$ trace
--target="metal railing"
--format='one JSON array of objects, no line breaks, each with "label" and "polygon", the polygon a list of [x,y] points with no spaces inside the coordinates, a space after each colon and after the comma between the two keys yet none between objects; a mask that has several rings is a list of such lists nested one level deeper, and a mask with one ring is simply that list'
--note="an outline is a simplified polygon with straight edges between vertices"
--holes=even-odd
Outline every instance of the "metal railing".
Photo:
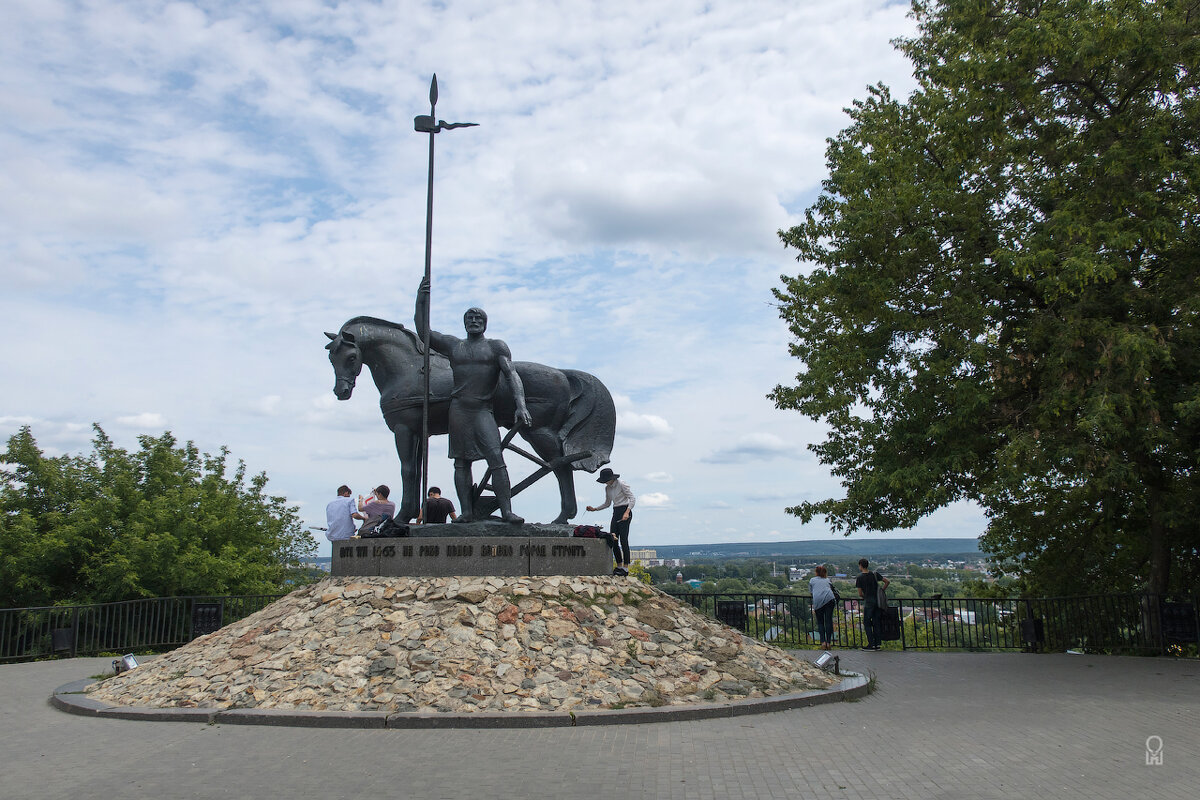
[{"label": "metal railing", "polygon": [[[884,643],[888,649],[945,650],[1005,650],[1038,649],[1053,651],[1194,653],[1200,634],[1200,613],[1195,602],[1168,602],[1150,595],[1100,595],[1081,597],[1022,599],[958,598],[899,598],[889,601],[899,617],[899,639]],[[204,596],[144,599],[102,604],[32,608],[0,609],[0,662],[42,658],[172,648],[254,613],[284,594],[244,596]],[[783,594],[671,592],[677,599],[750,635],[788,648],[815,644],[818,640],[811,596]],[[858,600],[843,600],[834,608],[834,644],[843,647],[862,647],[865,643]]]},{"label": "metal railing", "polygon": [[[1026,650],[1106,652],[1183,653],[1200,639],[1200,613],[1195,602],[1167,602],[1150,595],[1100,595],[1080,597],[1021,599],[963,598],[898,598],[888,601],[899,617],[899,639],[883,642],[887,649],[946,650]],[[818,637],[811,595],[677,592],[668,590],[675,598],[754,637],[788,648],[816,644]],[[844,599],[835,606],[833,638],[836,646],[856,648],[866,644],[859,601]]]},{"label": "metal railing", "polygon": [[100,604],[30,608],[0,609],[0,662],[30,660],[58,655],[63,656],[93,655],[104,652],[121,652],[172,648],[256,612],[284,594],[245,596],[210,596],[154,598]]}]

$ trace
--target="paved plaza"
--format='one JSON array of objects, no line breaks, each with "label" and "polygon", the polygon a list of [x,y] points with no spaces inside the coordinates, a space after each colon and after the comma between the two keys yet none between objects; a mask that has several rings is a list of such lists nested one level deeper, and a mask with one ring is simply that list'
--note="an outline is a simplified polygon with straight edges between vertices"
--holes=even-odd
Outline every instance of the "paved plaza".
[{"label": "paved plaza", "polygon": [[[923,800],[986,798],[1195,798],[1200,781],[1200,662],[1154,658],[1010,654],[842,652],[844,667],[874,671],[878,691],[861,701],[730,719],[576,728],[481,730],[333,730],[110,720],[70,715],[51,708],[46,699],[57,686],[107,670],[111,659],[90,658],[0,666],[0,798],[287,798],[534,798],[612,800],[627,798],[889,798]],[[1161,765],[1147,765],[1147,737],[1161,737]]]}]

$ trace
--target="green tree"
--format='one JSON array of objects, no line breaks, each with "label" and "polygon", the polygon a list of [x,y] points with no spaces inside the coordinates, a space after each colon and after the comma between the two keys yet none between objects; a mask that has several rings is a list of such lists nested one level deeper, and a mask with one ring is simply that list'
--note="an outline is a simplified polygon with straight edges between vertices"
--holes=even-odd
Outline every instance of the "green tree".
[{"label": "green tree", "polygon": [[191,442],[179,448],[172,434],[139,437],[140,448],[132,453],[116,446],[98,425],[89,454],[46,457],[27,426],[10,438],[0,460],[6,468],[0,472],[0,605],[23,606],[110,601],[158,596],[274,593],[299,576],[297,561],[315,552],[315,543],[304,533],[295,512],[283,498],[263,494],[267,479],[264,473],[247,478],[245,465],[240,460],[229,475],[228,450],[202,455]]},{"label": "green tree", "polygon": [[715,591],[723,593],[744,593],[748,591],[747,583],[743,579],[734,577],[726,577],[718,580],[715,584]]},{"label": "green tree", "polygon": [[653,585],[653,579],[651,573],[638,562],[631,564],[628,571],[630,577],[648,585]]},{"label": "green tree", "polygon": [[811,449],[843,481],[845,496],[803,503],[788,510],[807,521],[819,515],[841,531],[901,529],[955,500],[976,500],[990,518],[983,547],[1019,564],[1025,590],[1083,594],[1099,584],[1162,593],[1192,586],[1200,576],[1200,468],[1200,106],[1200,5],[1194,0],[950,0],[912,3],[920,34],[897,45],[913,62],[918,88],[902,102],[879,84],[849,110],[852,123],[828,144],[829,177],[802,224],[780,234],[812,268],[775,291],[803,367],[794,386],[778,386],[771,396],[778,405],[829,423],[828,438]]}]

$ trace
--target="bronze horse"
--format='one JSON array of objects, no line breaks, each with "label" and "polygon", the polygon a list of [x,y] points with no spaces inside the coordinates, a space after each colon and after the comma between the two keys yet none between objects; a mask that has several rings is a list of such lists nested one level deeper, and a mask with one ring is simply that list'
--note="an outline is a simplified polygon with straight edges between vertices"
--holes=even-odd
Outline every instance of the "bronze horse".
[{"label": "bronze horse", "polygon": [[[416,517],[419,509],[419,466],[422,456],[423,348],[416,334],[403,325],[362,315],[346,322],[337,334],[327,332],[329,357],[335,373],[334,395],[340,400],[349,400],[364,364],[368,367],[380,394],[380,405],[385,422],[393,432],[402,474],[402,496],[396,519],[406,522]],[[609,461],[615,433],[615,407],[608,389],[595,377],[582,371],[562,370],[535,363],[514,361],[513,365],[522,382],[533,424],[518,433],[557,476],[562,507],[554,523],[565,523],[578,513],[573,480],[573,468],[593,472]],[[448,359],[435,351],[430,356],[430,391],[429,434],[446,434],[452,379]],[[494,399],[494,415],[499,426],[511,429],[516,408],[507,379],[502,377]]]}]

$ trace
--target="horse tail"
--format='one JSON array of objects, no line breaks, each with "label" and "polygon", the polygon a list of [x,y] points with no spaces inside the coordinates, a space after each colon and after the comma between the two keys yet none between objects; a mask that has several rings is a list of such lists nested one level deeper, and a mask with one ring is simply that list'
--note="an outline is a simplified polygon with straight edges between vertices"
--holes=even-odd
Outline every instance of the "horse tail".
[{"label": "horse tail", "polygon": [[607,388],[594,376],[584,371],[562,370],[569,382],[571,394],[567,416],[560,431],[560,437],[566,454],[589,451],[593,454],[588,458],[575,463],[575,468],[593,472],[609,462],[615,436],[616,422],[615,405]]}]

